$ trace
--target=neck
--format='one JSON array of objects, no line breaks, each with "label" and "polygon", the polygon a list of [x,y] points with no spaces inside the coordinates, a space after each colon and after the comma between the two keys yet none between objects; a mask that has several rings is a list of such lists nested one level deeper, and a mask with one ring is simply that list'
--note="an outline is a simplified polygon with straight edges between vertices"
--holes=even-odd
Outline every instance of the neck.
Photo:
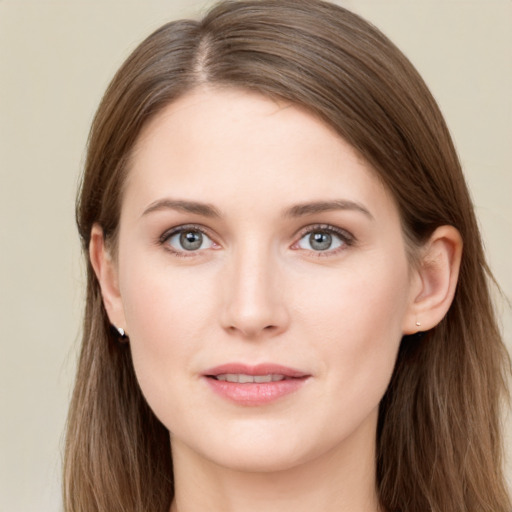
[{"label": "neck", "polygon": [[255,472],[239,471],[224,467],[202,457],[188,447],[173,439],[172,443],[174,467],[175,497],[170,512],[237,512],[241,510],[245,512],[282,512],[292,510],[296,512],[379,512],[379,508],[376,490],[375,465],[375,442],[368,444],[368,435],[347,441],[343,446],[285,470],[270,472]]}]

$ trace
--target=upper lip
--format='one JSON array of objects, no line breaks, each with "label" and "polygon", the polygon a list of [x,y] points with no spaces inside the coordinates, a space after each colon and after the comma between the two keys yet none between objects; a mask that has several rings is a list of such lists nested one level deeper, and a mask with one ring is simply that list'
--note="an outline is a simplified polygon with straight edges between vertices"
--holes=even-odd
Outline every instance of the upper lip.
[{"label": "upper lip", "polygon": [[203,372],[203,375],[208,376],[216,376],[226,374],[242,374],[254,376],[268,375],[272,374],[277,375],[282,375],[291,378],[300,378],[309,376],[309,374],[300,370],[278,364],[268,363],[264,363],[256,365],[248,365],[240,363],[227,363],[209,369]]}]

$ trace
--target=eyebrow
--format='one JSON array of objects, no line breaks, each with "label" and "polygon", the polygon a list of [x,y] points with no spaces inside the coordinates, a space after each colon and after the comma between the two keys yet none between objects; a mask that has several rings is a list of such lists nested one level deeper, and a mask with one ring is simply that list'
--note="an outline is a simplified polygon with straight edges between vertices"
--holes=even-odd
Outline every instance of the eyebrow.
[{"label": "eyebrow", "polygon": [[292,206],[284,212],[286,217],[300,217],[325,212],[339,210],[349,210],[361,212],[370,219],[374,220],[373,216],[368,209],[361,204],[350,200],[338,199],[339,200],[321,201],[304,203]]},{"label": "eyebrow", "polygon": [[166,198],[164,199],[158,200],[150,204],[143,212],[142,216],[146,215],[152,212],[170,209],[199,215],[212,218],[217,218],[221,217],[219,210],[210,204],[185,200],[175,200]]},{"label": "eyebrow", "polygon": [[[339,210],[349,210],[361,212],[370,219],[374,220],[373,216],[368,209],[359,203],[349,200],[340,199],[336,200],[308,202],[295,205],[289,208],[284,211],[284,216],[294,218],[311,215],[324,212]],[[142,217],[152,212],[170,209],[198,215],[211,218],[220,218],[221,214],[219,210],[211,204],[193,201],[164,198],[156,201],[150,204],[144,211]]]}]

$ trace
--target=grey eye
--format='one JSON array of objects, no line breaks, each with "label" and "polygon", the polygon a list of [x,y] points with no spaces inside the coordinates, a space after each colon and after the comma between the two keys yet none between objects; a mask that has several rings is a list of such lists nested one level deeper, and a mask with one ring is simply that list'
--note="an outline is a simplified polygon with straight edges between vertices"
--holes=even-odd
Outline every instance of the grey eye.
[{"label": "grey eye", "polygon": [[202,249],[206,249],[211,247],[213,243],[209,237],[197,229],[185,229],[176,232],[168,238],[167,242],[171,247],[177,251],[196,251]]},{"label": "grey eye", "polygon": [[183,248],[190,251],[199,249],[201,246],[203,241],[203,237],[202,233],[198,232],[188,231],[189,232],[184,232],[180,234],[180,243]]},{"label": "grey eye", "polygon": [[316,251],[325,251],[335,249],[341,246],[344,242],[339,235],[323,230],[318,230],[306,234],[299,240],[298,245],[301,249],[304,249]]},{"label": "grey eye", "polygon": [[309,242],[311,247],[315,250],[321,251],[326,250],[330,248],[332,243],[332,236],[327,233],[318,232],[316,233],[312,233],[309,237]]}]

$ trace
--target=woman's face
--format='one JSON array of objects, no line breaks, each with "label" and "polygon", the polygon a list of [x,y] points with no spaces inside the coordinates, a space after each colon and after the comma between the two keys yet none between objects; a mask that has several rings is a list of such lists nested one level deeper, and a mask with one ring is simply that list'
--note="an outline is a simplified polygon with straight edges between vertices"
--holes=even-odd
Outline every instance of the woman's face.
[{"label": "woman's face", "polygon": [[172,446],[227,467],[251,470],[286,469],[323,455],[334,458],[359,446],[373,446],[379,402],[389,382],[401,338],[415,320],[410,313],[415,275],[408,262],[398,211],[388,192],[354,150],[321,121],[293,105],[234,89],[199,89],[168,106],[143,130],[133,154],[122,207],[117,258],[118,322],[128,333],[138,382],[151,408],[171,433]]}]

